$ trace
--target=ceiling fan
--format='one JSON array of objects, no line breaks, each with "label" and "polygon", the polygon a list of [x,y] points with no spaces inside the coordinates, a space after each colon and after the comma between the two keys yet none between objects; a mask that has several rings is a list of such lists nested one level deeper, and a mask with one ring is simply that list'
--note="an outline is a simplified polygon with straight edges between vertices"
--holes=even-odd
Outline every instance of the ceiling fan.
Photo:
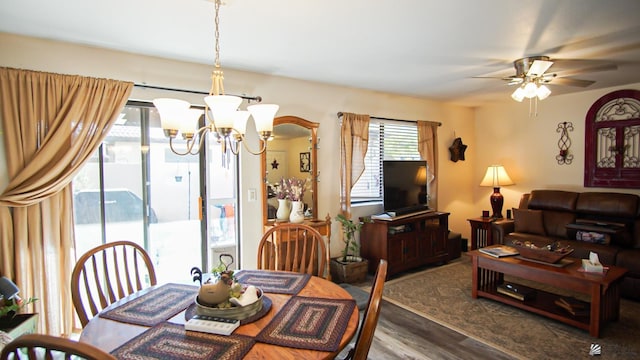
[{"label": "ceiling fan", "polygon": [[[618,69],[616,64],[610,63],[605,63],[600,61],[551,59],[549,56],[532,56],[514,60],[513,65],[516,70],[514,75],[503,77],[487,77],[501,79],[508,82],[507,85],[519,85],[512,95],[512,98],[517,101],[522,101],[525,97],[530,99],[535,97],[542,100],[549,96],[551,92],[545,85],[547,84],[586,87],[596,82],[595,81],[572,78],[571,76],[586,73]],[[547,72],[554,64],[567,67],[573,67],[576,68],[557,72]],[[583,67],[578,67],[581,62]]]}]

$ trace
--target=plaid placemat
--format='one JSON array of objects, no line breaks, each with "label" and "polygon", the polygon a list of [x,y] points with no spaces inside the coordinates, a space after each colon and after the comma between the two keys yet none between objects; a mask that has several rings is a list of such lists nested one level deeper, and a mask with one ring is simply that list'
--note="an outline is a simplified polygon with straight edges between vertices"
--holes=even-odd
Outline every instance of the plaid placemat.
[{"label": "plaid placemat", "polygon": [[110,310],[103,312],[99,316],[116,321],[145,326],[153,326],[162,322],[170,318],[186,308],[195,301],[195,297],[200,289],[196,286],[179,284],[165,284],[135,299]]},{"label": "plaid placemat", "polygon": [[325,351],[337,351],[341,340],[355,307],[355,301],[351,299],[330,299],[294,296],[287,303],[265,328],[256,336],[255,341],[289,347]]},{"label": "plaid placemat", "polygon": [[312,275],[306,274],[278,271],[250,270],[241,270],[236,276],[237,281],[244,285],[253,285],[261,288],[264,292],[271,293],[289,294],[294,295],[298,293],[307,283]]},{"label": "plaid placemat", "polygon": [[223,359],[227,360],[242,359],[256,342],[250,337],[239,335],[232,335],[226,336],[185,330],[183,325],[173,324],[165,322],[152,327],[110,353],[120,360],[150,360],[154,359],[163,360],[182,360],[186,359],[197,360],[204,360]]},{"label": "plaid placemat", "polygon": [[[267,296],[263,295],[262,300],[263,302],[261,310],[257,313],[247,318],[240,320],[240,325],[244,325],[258,320],[268,313],[272,305],[272,301]],[[190,305],[185,312],[185,320],[187,321],[191,319],[192,317],[196,315],[196,307],[195,303]]]}]

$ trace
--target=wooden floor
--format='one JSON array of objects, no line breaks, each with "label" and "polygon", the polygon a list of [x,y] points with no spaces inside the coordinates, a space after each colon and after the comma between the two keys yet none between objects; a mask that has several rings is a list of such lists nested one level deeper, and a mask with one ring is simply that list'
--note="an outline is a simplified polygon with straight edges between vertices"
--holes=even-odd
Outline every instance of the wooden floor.
[{"label": "wooden floor", "polygon": [[491,360],[508,359],[515,359],[510,356],[420,316],[414,314],[388,301],[383,301],[381,312],[374,339],[369,354],[369,359],[465,359]]},{"label": "wooden floor", "polygon": [[[465,360],[469,359],[480,360],[488,360],[513,359],[515,358],[500,351],[409,311],[388,301],[383,300],[380,316],[375,335],[369,354],[368,359],[378,360],[395,359],[436,359]],[[353,284],[360,287],[366,287],[372,284],[373,278],[370,274],[366,281],[360,284]],[[414,272],[410,271],[405,274],[398,274],[395,278]]]}]

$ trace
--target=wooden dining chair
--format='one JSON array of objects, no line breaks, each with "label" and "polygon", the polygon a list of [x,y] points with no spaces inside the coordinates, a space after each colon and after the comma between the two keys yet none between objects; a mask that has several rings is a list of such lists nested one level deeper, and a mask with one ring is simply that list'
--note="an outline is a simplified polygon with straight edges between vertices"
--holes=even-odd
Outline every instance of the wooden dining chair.
[{"label": "wooden dining chair", "polygon": [[368,304],[364,312],[360,330],[357,336],[355,344],[343,360],[366,360],[372,343],[379,317],[384,285],[387,273],[387,261],[381,259],[377,268],[369,298]]},{"label": "wooden dining chair", "polygon": [[307,225],[301,224],[285,223],[273,226],[264,234],[259,244],[258,251],[258,269],[288,271],[306,273],[327,279],[329,271],[325,273],[325,269],[328,265],[328,253],[322,235],[315,229]]},{"label": "wooden dining chair", "polygon": [[138,244],[128,241],[116,241],[93,248],[79,258],[73,270],[71,280],[72,300],[82,326],[86,326],[90,319],[107,306],[120,299],[144,288],[156,285],[156,276],[153,264],[147,252]]},{"label": "wooden dining chair", "polygon": [[73,356],[89,360],[115,360],[116,358],[100,349],[92,345],[64,338],[42,334],[25,334],[6,344],[0,353],[0,360],[17,359],[69,359]]}]

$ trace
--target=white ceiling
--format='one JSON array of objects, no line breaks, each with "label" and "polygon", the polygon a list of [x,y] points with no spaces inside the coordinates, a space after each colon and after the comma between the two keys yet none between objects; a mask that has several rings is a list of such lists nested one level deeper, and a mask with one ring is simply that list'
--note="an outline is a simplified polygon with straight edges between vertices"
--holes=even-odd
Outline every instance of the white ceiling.
[{"label": "white ceiling", "polygon": [[[618,65],[618,70],[584,73],[573,77],[597,82],[587,88],[552,85],[553,95],[640,82],[640,0],[482,0],[224,0],[220,15],[221,62],[224,69],[235,69],[454,102],[471,106],[498,99],[503,100],[514,90],[501,80],[472,78],[476,76],[507,76],[515,73],[511,61],[525,56],[547,55],[554,59],[576,59],[612,62]],[[199,63],[214,64],[214,4],[206,0],[2,0],[0,7],[0,31],[58,40]],[[589,67],[593,63],[581,62],[572,63],[573,70]],[[549,71],[562,71],[556,64]]]}]

